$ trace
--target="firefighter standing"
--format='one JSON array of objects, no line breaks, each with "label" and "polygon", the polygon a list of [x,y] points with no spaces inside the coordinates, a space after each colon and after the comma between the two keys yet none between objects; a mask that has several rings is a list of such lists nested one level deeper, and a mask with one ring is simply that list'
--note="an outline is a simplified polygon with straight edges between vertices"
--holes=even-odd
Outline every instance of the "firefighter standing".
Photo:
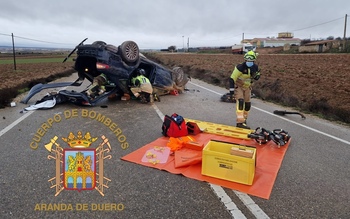
[{"label": "firefighter standing", "polygon": [[236,102],[236,117],[237,127],[242,128],[251,129],[246,124],[248,116],[251,106],[251,96],[252,84],[254,80],[258,80],[260,77],[260,70],[255,62],[258,55],[253,51],[248,51],[244,56],[244,62],[235,66],[235,67],[229,79],[230,83],[230,95],[235,96]]}]

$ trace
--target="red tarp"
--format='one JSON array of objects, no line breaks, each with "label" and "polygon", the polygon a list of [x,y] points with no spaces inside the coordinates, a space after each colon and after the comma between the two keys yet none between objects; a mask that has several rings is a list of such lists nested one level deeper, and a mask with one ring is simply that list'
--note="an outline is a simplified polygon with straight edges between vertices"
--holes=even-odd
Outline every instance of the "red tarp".
[{"label": "red tarp", "polygon": [[158,169],[167,171],[174,174],[181,174],[189,178],[207,182],[235,190],[265,199],[269,199],[275,181],[283,159],[291,140],[285,145],[278,148],[276,144],[272,141],[270,141],[266,144],[259,145],[256,141],[251,139],[245,140],[205,133],[200,133],[200,134],[193,136],[197,142],[202,143],[205,145],[211,140],[216,140],[223,141],[255,147],[257,149],[256,166],[254,180],[251,186],[211,177],[207,176],[201,174],[201,163],[183,167],[175,168],[175,156],[171,155],[168,156],[167,149],[165,155],[166,157],[161,158],[158,162],[145,162],[146,154],[150,152],[156,152],[154,148],[158,149],[158,147],[166,147],[169,137],[161,137],[154,141],[127,155],[121,158],[123,160]]}]

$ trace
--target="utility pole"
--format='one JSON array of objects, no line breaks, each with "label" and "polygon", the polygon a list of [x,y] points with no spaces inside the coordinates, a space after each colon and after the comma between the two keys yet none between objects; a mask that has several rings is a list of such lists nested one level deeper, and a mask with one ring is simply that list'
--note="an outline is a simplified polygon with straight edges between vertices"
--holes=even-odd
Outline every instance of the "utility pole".
[{"label": "utility pole", "polygon": [[188,36],[187,48],[187,52],[189,52],[189,38]]},{"label": "utility pole", "polygon": [[347,19],[347,15],[346,13],[345,18],[344,32],[343,43],[343,51],[345,51],[346,47],[346,33]]},{"label": "utility pole", "polygon": [[242,43],[244,43],[244,33],[242,33]]},{"label": "utility pole", "polygon": [[13,51],[14,65],[14,70],[16,70],[16,60],[15,53],[14,40],[14,36],[12,32],[12,39]]},{"label": "utility pole", "polygon": [[185,52],[184,43],[184,36],[182,36],[183,42],[183,52]]}]

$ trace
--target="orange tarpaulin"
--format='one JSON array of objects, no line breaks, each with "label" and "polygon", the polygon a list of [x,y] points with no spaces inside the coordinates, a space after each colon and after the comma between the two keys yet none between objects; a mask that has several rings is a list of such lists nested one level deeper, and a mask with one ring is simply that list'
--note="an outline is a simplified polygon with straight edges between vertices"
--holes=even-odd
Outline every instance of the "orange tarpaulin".
[{"label": "orange tarpaulin", "polygon": [[235,190],[237,190],[248,194],[266,199],[269,199],[276,178],[283,159],[291,140],[285,145],[278,148],[276,144],[272,141],[270,141],[266,144],[259,145],[255,140],[250,139],[246,140],[206,133],[201,133],[195,136],[196,141],[205,145],[211,140],[216,140],[256,147],[257,151],[255,174],[253,183],[251,186],[207,176],[201,174],[201,163],[197,163],[189,166],[175,168],[175,156],[166,154],[166,158],[162,157],[161,160],[166,159],[166,162],[153,161],[145,162],[144,157],[147,153],[155,147],[166,147],[169,139],[168,137],[161,137],[154,141],[127,155],[121,158],[123,160],[162,170],[165,170],[174,174],[181,174],[189,178],[207,182]]}]

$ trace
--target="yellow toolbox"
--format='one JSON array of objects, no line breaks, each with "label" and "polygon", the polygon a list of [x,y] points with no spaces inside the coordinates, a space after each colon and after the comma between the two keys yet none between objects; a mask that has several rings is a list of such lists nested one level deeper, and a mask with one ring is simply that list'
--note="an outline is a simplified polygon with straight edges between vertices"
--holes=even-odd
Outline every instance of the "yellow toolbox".
[{"label": "yellow toolbox", "polygon": [[[212,140],[210,140],[205,146],[203,150],[202,161],[202,174],[208,176],[248,185],[252,185],[255,173],[256,159],[256,148],[252,147],[239,145],[234,143]],[[243,146],[244,150],[252,152],[252,157],[250,158],[238,155],[232,155],[233,148],[242,149]]]}]

